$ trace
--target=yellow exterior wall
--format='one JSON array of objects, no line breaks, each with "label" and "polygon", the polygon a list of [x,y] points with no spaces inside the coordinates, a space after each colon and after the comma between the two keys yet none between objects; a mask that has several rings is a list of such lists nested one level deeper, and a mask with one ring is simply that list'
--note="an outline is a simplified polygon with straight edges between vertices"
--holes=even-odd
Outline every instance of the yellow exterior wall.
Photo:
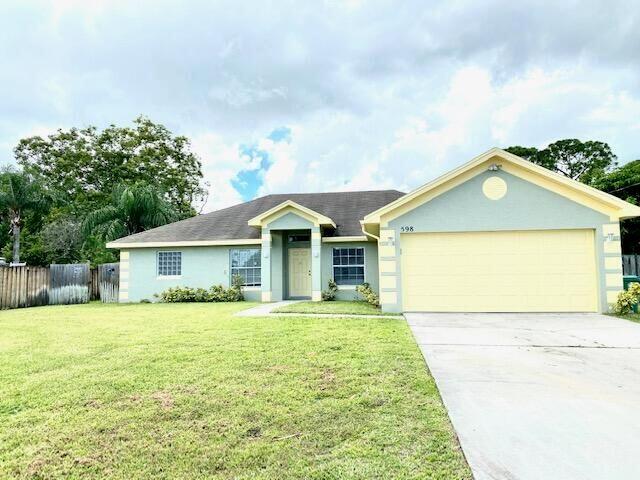
[{"label": "yellow exterior wall", "polygon": [[380,273],[395,273],[397,270],[397,262],[394,260],[380,260],[379,263],[379,269]]},{"label": "yellow exterior wall", "polygon": [[621,289],[623,286],[622,272],[618,273],[607,273],[605,277],[606,285],[608,287],[618,287]]},{"label": "yellow exterior wall", "polygon": [[387,289],[394,289],[397,287],[396,276],[392,275],[393,276],[387,275],[381,275],[380,278],[380,288]]},{"label": "yellow exterior wall", "polygon": [[383,291],[381,292],[380,293],[380,300],[381,304],[396,304],[397,302],[397,293],[395,292],[387,292]]},{"label": "yellow exterior wall", "polygon": [[621,254],[621,242],[618,240],[615,240],[611,241],[605,241],[604,246],[604,253],[614,253]]},{"label": "yellow exterior wall", "polygon": [[621,258],[617,256],[613,257],[605,257],[605,269],[608,270],[620,270],[621,272],[622,267]]}]

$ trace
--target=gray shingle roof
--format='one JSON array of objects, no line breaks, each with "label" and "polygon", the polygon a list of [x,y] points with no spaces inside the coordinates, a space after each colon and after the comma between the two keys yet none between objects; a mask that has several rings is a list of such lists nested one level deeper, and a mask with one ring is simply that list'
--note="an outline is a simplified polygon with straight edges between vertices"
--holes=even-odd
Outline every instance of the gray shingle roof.
[{"label": "gray shingle roof", "polygon": [[248,220],[286,201],[290,200],[331,218],[336,224],[336,229],[332,236],[355,236],[362,235],[360,221],[368,214],[404,195],[404,193],[394,190],[377,191],[283,194],[268,195],[248,202],[194,217],[119,239],[112,243],[195,241],[241,239],[259,239],[261,234],[259,228],[248,226]]}]

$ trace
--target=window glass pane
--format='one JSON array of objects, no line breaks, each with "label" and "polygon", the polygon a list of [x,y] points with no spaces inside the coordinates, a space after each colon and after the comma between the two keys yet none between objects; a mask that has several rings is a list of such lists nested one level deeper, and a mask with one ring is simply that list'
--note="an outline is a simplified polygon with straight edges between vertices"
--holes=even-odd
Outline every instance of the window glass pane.
[{"label": "window glass pane", "polygon": [[364,266],[365,260],[363,247],[347,248],[338,248],[333,248],[333,271],[334,281],[339,285],[358,285],[364,283]]},{"label": "window glass pane", "polygon": [[288,241],[289,243],[300,242],[306,242],[310,240],[310,236],[311,235],[302,233],[300,234],[292,234],[288,236]]},{"label": "window glass pane", "polygon": [[181,275],[181,252],[173,252],[163,251],[157,253],[157,274],[160,276],[177,276]]},{"label": "window glass pane", "polygon": [[257,248],[250,249],[233,249],[230,251],[231,265],[231,281],[235,275],[239,275],[243,280],[243,286],[261,286],[261,249]]}]

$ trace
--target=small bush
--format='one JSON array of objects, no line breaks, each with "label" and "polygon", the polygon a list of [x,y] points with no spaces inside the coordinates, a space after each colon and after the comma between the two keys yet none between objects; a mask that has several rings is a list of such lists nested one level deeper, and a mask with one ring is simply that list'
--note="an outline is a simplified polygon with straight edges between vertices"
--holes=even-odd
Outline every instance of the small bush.
[{"label": "small bush", "polygon": [[377,294],[372,290],[369,283],[364,283],[356,287],[356,291],[362,295],[365,301],[369,302],[368,303],[377,307],[379,306],[379,298]]},{"label": "small bush", "polygon": [[209,301],[208,291],[203,288],[179,287],[173,287],[175,288],[170,288],[161,293],[159,297],[161,302],[172,303],[197,302],[205,302]]},{"label": "small bush", "polygon": [[630,284],[628,290],[620,292],[618,295],[617,300],[613,307],[613,312],[616,314],[621,315],[630,313],[634,305],[637,305],[640,299],[640,283],[635,282]]},{"label": "small bush", "polygon": [[243,278],[239,275],[234,275],[232,278],[232,283],[231,287],[228,292],[228,297],[227,301],[231,301],[235,302],[244,300],[242,289],[243,282],[244,282]]},{"label": "small bush", "polygon": [[336,283],[332,278],[328,282],[328,289],[323,291],[322,290],[321,297],[324,302],[325,301],[334,301],[338,290],[338,287]]},{"label": "small bush", "polygon": [[158,296],[161,302],[170,303],[203,302],[236,302],[244,300],[242,289],[242,278],[238,276],[234,276],[231,287],[226,288],[221,285],[214,285],[208,290],[203,288],[177,287],[167,289]]}]

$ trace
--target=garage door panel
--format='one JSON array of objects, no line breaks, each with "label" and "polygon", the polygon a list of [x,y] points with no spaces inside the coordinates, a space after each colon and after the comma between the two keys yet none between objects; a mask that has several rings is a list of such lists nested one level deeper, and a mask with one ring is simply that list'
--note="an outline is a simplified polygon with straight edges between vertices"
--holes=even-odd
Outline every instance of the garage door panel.
[{"label": "garage door panel", "polygon": [[595,311],[597,307],[597,282],[593,230],[561,230],[557,231],[478,232],[402,234],[402,277],[404,309],[408,311]]}]

